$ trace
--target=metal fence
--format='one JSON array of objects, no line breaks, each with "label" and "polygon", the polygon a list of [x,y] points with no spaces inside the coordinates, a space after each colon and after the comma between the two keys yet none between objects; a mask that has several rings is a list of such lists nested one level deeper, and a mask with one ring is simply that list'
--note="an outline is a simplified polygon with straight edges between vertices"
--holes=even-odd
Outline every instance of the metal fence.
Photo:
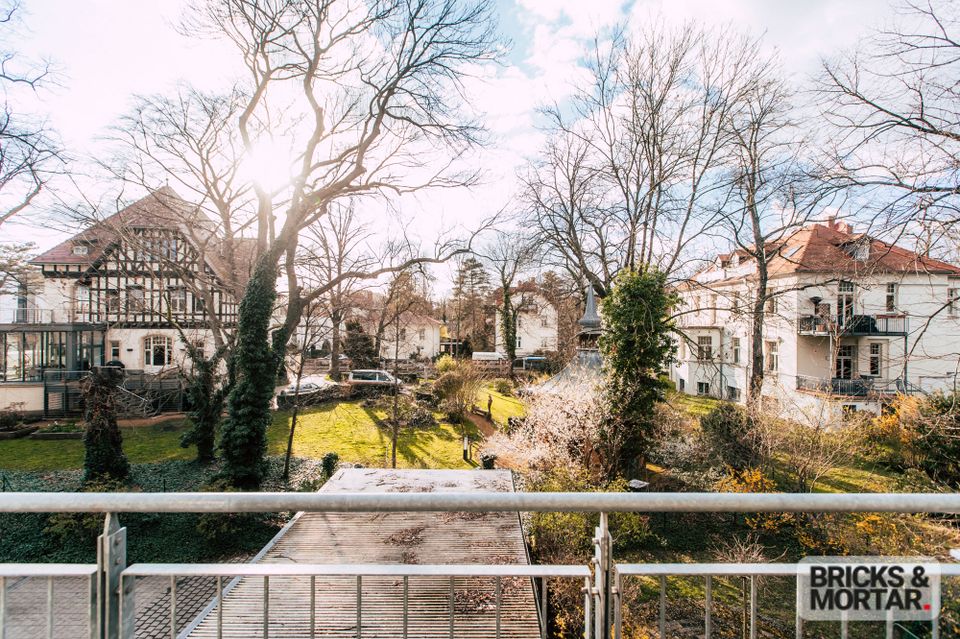
[{"label": "metal fence", "polygon": [[[46,637],[54,637],[55,578],[81,576],[88,580],[86,625],[91,639],[133,638],[137,578],[150,576],[170,579],[170,638],[185,637],[193,627],[177,631],[177,577],[190,576],[216,579],[216,594],[205,613],[215,615],[216,637],[225,636],[224,601],[231,587],[226,578],[262,579],[261,628],[254,636],[270,637],[270,580],[295,577],[310,580],[310,604],[302,612],[304,636],[315,636],[315,579],[326,575],[356,579],[356,637],[362,637],[364,579],[387,575],[402,581],[402,637],[406,637],[410,615],[408,587],[409,580],[422,577],[449,579],[449,637],[455,637],[453,594],[458,577],[493,579],[497,621],[494,636],[501,637],[500,600],[502,579],[521,578],[540,583],[536,600],[541,637],[546,637],[547,582],[554,579],[573,579],[583,584],[585,638],[618,639],[622,636],[623,585],[627,579],[646,577],[659,581],[659,638],[667,639],[667,577],[704,579],[704,637],[713,637],[713,579],[735,576],[749,580],[749,637],[757,638],[758,577],[795,576],[796,564],[633,564],[616,562],[607,516],[616,512],[709,513],[813,512],[960,513],[960,494],[823,494],[629,493],[7,493],[0,494],[0,513],[105,513],[105,531],[98,539],[98,564],[0,564],[0,638],[7,639],[6,580],[13,577],[42,577],[48,580]],[[354,564],[126,564],[126,529],[120,526],[118,513],[225,513],[290,511],[321,512],[579,512],[600,514],[594,537],[594,557],[589,565],[526,565],[482,564],[460,565]],[[942,576],[960,577],[960,564],[942,564]],[[804,623],[796,615],[796,638],[804,638]],[[896,629],[893,623],[886,623],[885,637],[893,639]],[[840,623],[839,637],[847,637],[849,624]],[[940,638],[939,627],[933,623],[930,637]]]}]

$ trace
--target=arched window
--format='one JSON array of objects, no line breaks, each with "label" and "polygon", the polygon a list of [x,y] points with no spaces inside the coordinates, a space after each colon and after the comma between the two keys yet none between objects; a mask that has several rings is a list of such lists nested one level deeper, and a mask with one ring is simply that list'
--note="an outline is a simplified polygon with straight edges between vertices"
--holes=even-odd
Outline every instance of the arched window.
[{"label": "arched window", "polygon": [[149,336],[144,339],[144,366],[164,366],[172,363],[172,356],[173,346],[171,338],[164,336]]}]

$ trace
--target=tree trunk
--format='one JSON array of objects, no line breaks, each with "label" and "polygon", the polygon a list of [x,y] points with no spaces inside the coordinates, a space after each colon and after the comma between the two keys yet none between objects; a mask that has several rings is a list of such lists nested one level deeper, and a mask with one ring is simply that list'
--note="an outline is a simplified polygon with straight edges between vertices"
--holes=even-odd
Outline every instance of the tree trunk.
[{"label": "tree trunk", "polygon": [[341,378],[340,361],[339,362],[340,350],[340,325],[343,313],[339,308],[331,313],[332,328],[331,333],[330,366],[329,370],[331,379],[334,381],[339,382]]},{"label": "tree trunk", "polygon": [[[399,384],[393,384],[393,405],[391,467],[396,468],[399,431]],[[400,319],[398,315],[395,321],[395,345],[393,374],[396,379],[398,379],[399,368],[398,364],[399,354],[400,325]]]},{"label": "tree trunk", "polygon": [[[285,483],[289,480],[289,471],[290,461],[292,454],[292,449],[299,410],[299,399],[300,387],[303,375],[305,360],[304,352],[301,351],[299,363],[296,378],[293,402],[293,407],[291,415],[291,422],[289,431],[283,470],[283,479]],[[304,344],[304,349],[306,348],[306,344]]]}]

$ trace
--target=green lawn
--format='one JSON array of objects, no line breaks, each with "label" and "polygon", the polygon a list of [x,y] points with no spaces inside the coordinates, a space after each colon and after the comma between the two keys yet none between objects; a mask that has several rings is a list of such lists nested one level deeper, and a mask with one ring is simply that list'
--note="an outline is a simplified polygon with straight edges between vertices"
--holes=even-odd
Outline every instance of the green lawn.
[{"label": "green lawn", "polygon": [[487,385],[478,392],[477,399],[477,405],[483,410],[487,409],[488,396],[492,397],[493,401],[491,409],[493,422],[502,425],[506,425],[509,417],[522,417],[525,413],[525,409],[523,403],[517,398],[501,394],[493,390],[492,386]]},{"label": "green lawn", "polygon": [[[348,401],[314,408],[301,413],[294,442],[294,456],[319,458],[329,452],[336,452],[343,461],[358,463],[368,466],[388,466],[390,461],[390,438],[388,432],[375,426],[376,411],[362,407],[359,401]],[[401,432],[398,449],[398,466],[418,468],[469,468],[473,466],[462,460],[462,444],[458,428],[442,422],[437,428]],[[82,466],[84,454],[83,442],[79,440],[41,440],[19,439],[0,442],[0,470],[31,471],[74,469]],[[124,451],[132,463],[152,463],[194,459],[195,450],[181,448],[178,442],[184,427],[183,422],[174,420],[141,427],[122,429]],[[278,412],[268,430],[268,455],[282,455],[285,451],[290,417],[288,412]],[[476,433],[472,424],[467,431],[475,439]]]},{"label": "green lawn", "polygon": [[705,415],[715,408],[720,402],[720,400],[706,396],[691,395],[681,392],[671,390],[666,392],[666,402],[675,408],[683,411],[693,416],[698,417]]}]

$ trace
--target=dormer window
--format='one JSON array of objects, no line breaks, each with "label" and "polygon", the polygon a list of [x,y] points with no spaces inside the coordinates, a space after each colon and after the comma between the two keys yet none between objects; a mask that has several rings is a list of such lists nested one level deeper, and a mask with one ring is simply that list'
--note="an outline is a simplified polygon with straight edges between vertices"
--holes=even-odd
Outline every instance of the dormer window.
[{"label": "dormer window", "polygon": [[72,247],[72,254],[74,255],[81,256],[88,255],[89,247],[86,245],[77,244]]}]

